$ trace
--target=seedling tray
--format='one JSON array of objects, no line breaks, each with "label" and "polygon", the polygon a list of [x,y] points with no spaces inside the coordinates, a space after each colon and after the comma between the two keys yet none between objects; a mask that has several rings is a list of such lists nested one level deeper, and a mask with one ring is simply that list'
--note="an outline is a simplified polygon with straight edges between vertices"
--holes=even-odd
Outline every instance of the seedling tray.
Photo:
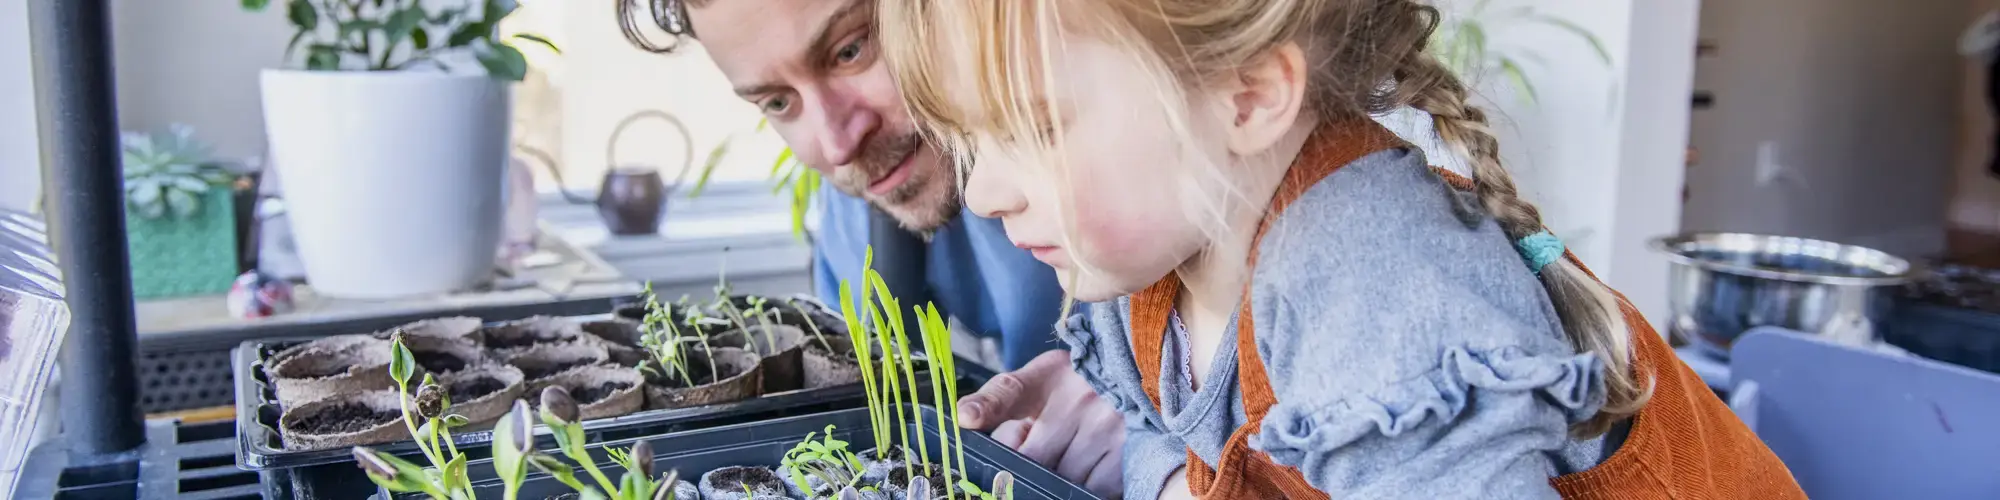
[{"label": "seedling tray", "polygon": [[[278,421],[283,412],[273,385],[265,373],[266,361],[284,349],[317,339],[317,337],[245,341],[231,354],[237,402],[238,467],[248,470],[285,469],[353,461],[351,450],[346,447],[316,450],[288,450],[284,446]],[[643,410],[622,416],[583,422],[586,432],[596,435],[628,436],[651,429],[686,428],[698,423],[796,408],[861,406],[865,402],[863,387],[859,383],[826,388],[798,390],[764,395],[735,402],[696,407],[659,410]],[[483,450],[492,437],[489,430],[453,434],[454,441],[462,448],[469,445]],[[406,456],[419,456],[418,448],[412,440],[369,445],[383,452]],[[821,311],[814,311],[827,335],[846,336],[845,325]],[[565,318],[580,321],[609,319],[609,314]],[[538,439],[553,444],[545,428],[537,428]]]},{"label": "seedling tray", "polygon": [[[707,471],[730,466],[779,466],[785,453],[811,433],[823,432],[828,424],[835,425],[835,438],[849,442],[851,450],[860,451],[877,446],[868,430],[872,424],[866,407],[609,442],[591,447],[590,454],[607,475],[616,480],[624,471],[609,460],[604,449],[628,450],[639,441],[648,441],[655,451],[658,471],[676,470],[681,478],[695,483]],[[1026,500],[1082,500],[1098,498],[983,434],[966,430],[961,434],[967,472],[982,489],[990,489],[992,477],[1003,469],[1015,476],[1014,498]],[[933,462],[940,457],[940,441],[936,408],[927,405],[914,407],[923,424],[908,424],[908,429],[925,439]],[[488,459],[468,463],[477,498],[502,498],[504,491]],[[526,500],[548,499],[574,492],[549,476],[531,472],[517,497]],[[414,499],[423,498],[420,494],[391,495],[385,491],[378,491],[378,498]],[[557,454],[551,446],[542,446],[544,453]]]}]

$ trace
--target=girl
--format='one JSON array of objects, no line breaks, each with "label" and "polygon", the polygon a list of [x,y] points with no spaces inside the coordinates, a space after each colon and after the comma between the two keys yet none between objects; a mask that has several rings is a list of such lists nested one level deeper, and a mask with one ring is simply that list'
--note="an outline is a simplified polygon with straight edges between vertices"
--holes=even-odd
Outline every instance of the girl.
[{"label": "girl", "polygon": [[[1466,87],[1424,50],[1438,12],[1412,0],[877,0],[883,47],[913,112],[961,161],[969,207],[1002,219],[1011,239],[1057,269],[1066,292],[1094,305],[1062,328],[1078,370],[1127,417],[1125,480],[1127,497],[1294,498],[1804,498],[1787,470],[1696,378],[1634,310],[1569,256],[1503,170],[1482,111],[1466,103]],[[1433,114],[1437,134],[1474,167],[1472,180],[1428,168],[1424,156],[1367,118],[1405,105]]]}]

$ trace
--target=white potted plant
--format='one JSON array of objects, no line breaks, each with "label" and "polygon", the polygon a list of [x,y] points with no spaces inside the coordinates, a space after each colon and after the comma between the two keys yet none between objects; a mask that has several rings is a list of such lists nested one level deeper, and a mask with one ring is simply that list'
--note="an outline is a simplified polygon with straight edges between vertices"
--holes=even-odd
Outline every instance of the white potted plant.
[{"label": "white potted plant", "polygon": [[[510,0],[281,0],[284,15],[296,30],[286,51],[295,68],[265,70],[261,76],[263,107],[274,170],[284,186],[286,209],[307,279],[320,295],[355,298],[392,298],[449,292],[481,285],[491,278],[501,228],[503,183],[508,165],[510,114],[509,84],[524,79],[528,63],[514,41],[529,41],[556,50],[545,38],[525,34],[503,39],[497,25],[517,6]],[[271,0],[241,0],[243,9],[258,13],[273,7]]]}]

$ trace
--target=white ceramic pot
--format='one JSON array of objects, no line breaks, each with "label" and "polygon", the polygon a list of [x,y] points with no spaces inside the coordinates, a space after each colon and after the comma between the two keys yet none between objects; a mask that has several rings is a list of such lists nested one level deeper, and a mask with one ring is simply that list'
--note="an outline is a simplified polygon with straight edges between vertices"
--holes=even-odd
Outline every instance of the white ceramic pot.
[{"label": "white ceramic pot", "polygon": [[484,284],[492,275],[503,215],[502,196],[509,147],[510,105],[507,85],[484,76],[410,72],[319,72],[266,69],[261,79],[265,120],[274,166],[283,179],[288,218],[308,281],[319,295],[352,298],[396,298],[455,291]]}]

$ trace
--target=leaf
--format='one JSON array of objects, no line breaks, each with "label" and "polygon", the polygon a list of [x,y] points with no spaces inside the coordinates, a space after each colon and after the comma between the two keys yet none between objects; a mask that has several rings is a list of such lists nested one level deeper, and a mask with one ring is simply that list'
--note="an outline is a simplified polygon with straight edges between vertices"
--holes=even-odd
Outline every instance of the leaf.
[{"label": "leaf", "polygon": [[317,29],[319,24],[319,13],[316,7],[308,0],[292,0],[287,7],[287,17],[293,25],[301,30],[308,31]]},{"label": "leaf", "polygon": [[176,217],[187,218],[194,216],[199,211],[200,205],[199,200],[186,191],[174,190],[168,190],[166,198],[168,203]]},{"label": "leaf", "polygon": [[415,49],[419,51],[428,49],[430,45],[430,37],[428,31],[422,27],[416,27],[411,30],[409,36]]},{"label": "leaf", "polygon": [[728,152],[733,138],[728,138],[716,146],[708,155],[692,189],[688,195],[689,198],[698,197],[705,189],[709,182],[712,175]]},{"label": "leaf", "polygon": [[582,500],[611,500],[601,492],[595,488],[586,488],[579,492],[579,499]]},{"label": "leaf", "polygon": [[445,416],[442,421],[446,429],[453,428],[463,427],[470,424],[469,418],[461,414],[454,413]]},{"label": "leaf", "polygon": [[315,71],[336,71],[340,68],[341,57],[337,46],[325,44],[313,44],[308,48],[307,69]]},{"label": "leaf", "polygon": [[1502,58],[1499,62],[1502,72],[1513,86],[1521,93],[1526,102],[1531,103],[1539,102],[1538,96],[1533,86],[1520,66],[1510,58]]},{"label": "leaf", "polygon": [[462,480],[467,479],[466,474],[467,463],[465,455],[457,454],[440,470],[444,484],[455,485]]},{"label": "leaf", "polygon": [[527,63],[523,54],[513,47],[502,44],[497,44],[492,46],[491,50],[480,55],[479,60],[493,78],[499,79],[504,81],[517,82],[524,80],[527,70]]},{"label": "leaf", "polygon": [[386,46],[392,49],[405,38],[413,37],[415,31],[420,30],[420,24],[424,21],[425,13],[420,5],[412,5],[392,14],[382,27],[386,41]]},{"label": "leaf", "polygon": [[261,12],[267,8],[270,0],[241,0],[241,8],[246,11],[253,12]]},{"label": "leaf", "polygon": [[518,33],[513,37],[520,39],[534,42],[547,48],[558,55],[562,54],[562,50],[551,41],[543,36],[527,33]]},{"label": "leaf", "polygon": [[458,20],[466,11],[465,7],[460,6],[444,9],[431,17],[427,20],[430,24],[437,25],[448,25]]},{"label": "leaf", "polygon": [[1613,58],[1609,52],[1598,38],[1588,29],[1569,20],[1547,15],[1536,15],[1534,19],[1572,33],[1581,38],[1589,45],[1603,63],[1607,65],[1612,64]]},{"label": "leaf", "polygon": [[[384,24],[370,20],[352,20],[338,23],[338,36],[343,41],[358,33],[366,39],[369,35],[369,31],[379,30],[384,28]],[[359,51],[361,47],[357,46],[352,49]]]},{"label": "leaf", "polygon": [[446,47],[461,47],[484,38],[494,30],[494,24],[483,21],[464,24],[457,29],[447,38]]},{"label": "leaf", "polygon": [[413,354],[398,338],[392,345],[392,358],[390,366],[390,374],[393,380],[397,381],[399,386],[406,386],[409,379],[413,376],[416,365]]}]

